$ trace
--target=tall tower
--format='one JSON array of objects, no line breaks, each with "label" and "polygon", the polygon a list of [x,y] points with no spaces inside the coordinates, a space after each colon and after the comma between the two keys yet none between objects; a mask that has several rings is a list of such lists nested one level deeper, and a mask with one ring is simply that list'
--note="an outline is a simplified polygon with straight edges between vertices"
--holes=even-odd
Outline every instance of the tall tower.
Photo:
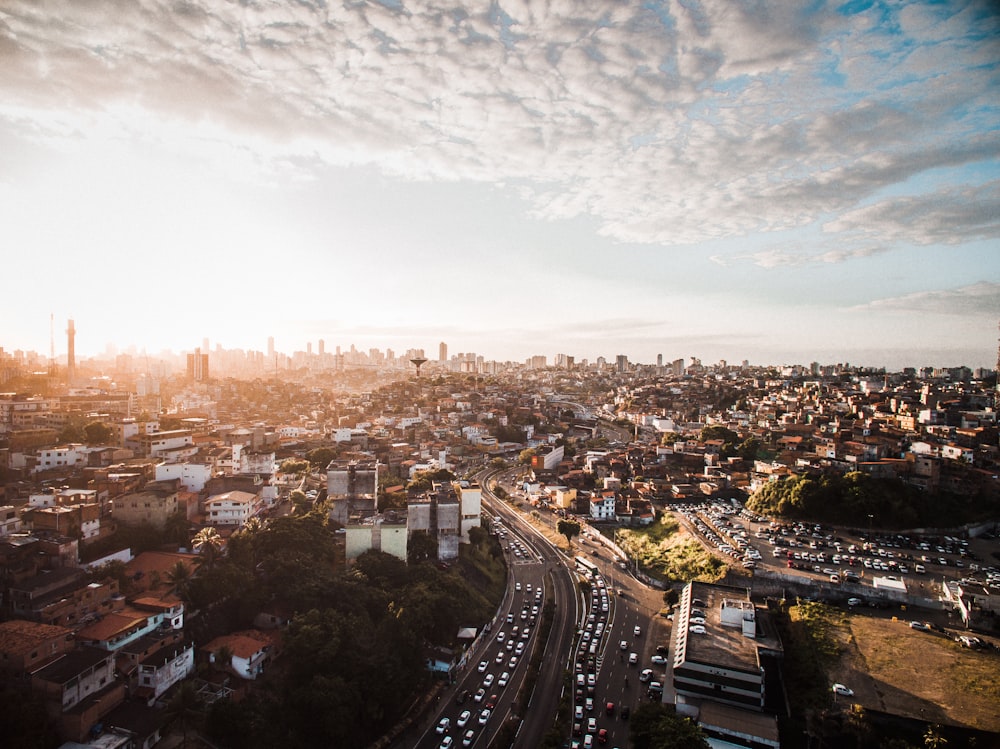
[{"label": "tall tower", "polygon": [[67,336],[67,380],[72,383],[75,379],[75,324],[73,319],[69,319],[66,332]]},{"label": "tall tower", "polygon": [[440,342],[439,347],[439,362],[443,362],[447,361],[448,355],[448,348],[446,342]]}]

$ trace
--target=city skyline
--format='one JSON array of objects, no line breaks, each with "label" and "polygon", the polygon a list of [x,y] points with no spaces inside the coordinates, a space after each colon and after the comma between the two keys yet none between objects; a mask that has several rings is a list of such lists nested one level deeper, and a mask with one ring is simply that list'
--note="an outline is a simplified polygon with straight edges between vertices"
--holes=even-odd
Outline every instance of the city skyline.
[{"label": "city skyline", "polygon": [[0,347],[49,353],[53,317],[56,353],[65,355],[65,321],[76,320],[76,359],[95,356],[112,343],[120,349],[191,351],[206,339],[227,349],[265,350],[270,335],[282,351],[305,350],[308,343],[435,353],[439,342],[501,361],[562,353],[591,361],[623,354],[635,363],[678,358],[765,364],[850,363],[862,366],[995,366],[1000,308],[1000,172],[1000,11],[990,2],[800,4],[762,3],[533,3],[455,4],[447,13],[404,1],[352,5],[192,2],[171,8],[141,1],[123,7],[14,1],[0,11],[0,204],[7,283],[0,307]]}]

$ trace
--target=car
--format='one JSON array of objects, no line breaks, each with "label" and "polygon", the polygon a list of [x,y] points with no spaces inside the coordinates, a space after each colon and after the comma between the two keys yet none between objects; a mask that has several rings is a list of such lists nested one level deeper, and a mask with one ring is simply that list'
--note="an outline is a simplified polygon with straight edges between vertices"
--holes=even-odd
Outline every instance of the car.
[{"label": "car", "polygon": [[584,749],[591,749],[593,746],[593,734],[588,734],[584,736],[583,745]]},{"label": "car", "polygon": [[479,673],[483,673],[487,670],[488,666],[488,662],[486,660],[482,660],[478,665],[477,669]]},{"label": "car", "polygon": [[854,695],[854,691],[848,687],[844,685],[839,683],[832,684],[832,689],[833,693],[837,695],[850,697]]},{"label": "car", "polygon": [[588,712],[592,712],[594,708],[594,701],[593,697],[587,697],[585,703],[585,707]]},{"label": "car", "polygon": [[703,625],[693,625],[689,627],[689,632],[696,634],[706,634],[707,630]]},{"label": "car", "polygon": [[647,689],[652,693],[662,693],[663,689],[662,683],[657,681],[652,681],[648,683]]},{"label": "car", "polygon": [[492,712],[491,709],[483,709],[480,714],[478,719],[479,725],[485,725],[488,721]]},{"label": "car", "polygon": [[506,686],[509,682],[510,676],[509,672],[503,671],[497,681],[497,686],[502,688]]},{"label": "car", "polygon": [[650,681],[654,673],[652,669],[646,668],[641,671],[639,675],[640,682],[646,682]]},{"label": "car", "polygon": [[632,651],[629,655],[628,660],[629,664],[634,665],[638,663],[638,654]]},{"label": "car", "polygon": [[508,668],[512,670],[516,667],[518,662],[518,658],[515,656],[510,658],[508,662]]},{"label": "car", "polygon": [[522,641],[523,642],[518,642],[515,649],[515,652],[519,655],[523,654],[524,648],[524,642]]},{"label": "car", "polygon": [[662,655],[656,654],[651,657],[651,662],[656,665],[666,665],[668,662],[667,658]]},{"label": "car", "polygon": [[640,626],[636,625],[634,628],[634,636],[637,637],[641,636],[641,630]]},{"label": "car", "polygon": [[578,736],[582,735],[582,727],[580,722],[574,722],[572,731],[574,736]]},{"label": "car", "polygon": [[576,705],[574,709],[574,719],[578,721],[582,720],[584,716],[583,709],[583,705]]},{"label": "car", "polygon": [[485,697],[486,693],[484,688],[479,688],[474,696],[474,701],[477,703],[481,703]]},{"label": "car", "polygon": [[516,582],[518,583],[515,583],[515,589],[516,591],[520,591],[522,590],[522,586],[520,582]]},{"label": "car", "polygon": [[605,711],[608,716],[613,716],[615,711],[615,703],[610,701],[606,703]]},{"label": "car", "polygon": [[620,650],[625,651],[628,649],[628,645],[627,641],[623,640],[619,642],[619,646]]},{"label": "car", "polygon": [[467,747],[472,745],[475,740],[475,731],[472,729],[468,729],[465,733],[463,737],[463,746]]},{"label": "car", "polygon": [[456,700],[456,704],[461,705],[465,703],[468,698],[470,693],[468,689],[465,689],[458,693]]},{"label": "car", "polygon": [[442,717],[434,729],[437,734],[446,734],[450,729],[450,718],[446,717]]},{"label": "car", "polygon": [[930,631],[931,628],[929,624],[925,622],[911,621],[908,626],[913,629],[923,631]]},{"label": "car", "polygon": [[450,749],[453,745],[454,741],[451,736],[444,736],[444,737],[439,745],[439,749]]},{"label": "car", "polygon": [[514,621],[514,615],[512,612],[507,614],[506,621],[508,623],[513,623]]},{"label": "car", "polygon": [[706,618],[698,616],[694,616],[689,619],[690,624],[698,625],[702,625],[706,624]]},{"label": "car", "polygon": [[595,674],[591,673],[587,675],[587,684],[590,688],[596,686],[596,678]]},{"label": "car", "polygon": [[492,686],[495,678],[493,674],[489,672],[485,677],[483,681],[483,686],[487,688]]},{"label": "car", "polygon": [[500,631],[499,633],[498,631],[496,638],[498,642],[502,642],[505,640],[506,634],[504,631]]},{"label": "car", "polygon": [[456,721],[456,725],[461,728],[466,726],[469,721],[471,717],[471,710],[463,710]]},{"label": "car", "polygon": [[669,645],[658,645],[656,648],[656,653],[664,656],[669,655]]},{"label": "car", "polygon": [[589,733],[595,733],[597,730],[597,723],[596,718],[592,717],[588,719],[587,725],[587,729]]},{"label": "car", "polygon": [[491,694],[489,698],[486,701],[486,707],[491,710],[495,708],[498,701],[498,694]]},{"label": "car", "polygon": [[597,738],[598,742],[603,744],[607,743],[608,737],[608,732],[606,728],[601,728],[597,734]]},{"label": "car", "polygon": [[852,607],[861,605],[863,603],[862,599],[856,597],[852,597],[847,600],[848,606]]}]

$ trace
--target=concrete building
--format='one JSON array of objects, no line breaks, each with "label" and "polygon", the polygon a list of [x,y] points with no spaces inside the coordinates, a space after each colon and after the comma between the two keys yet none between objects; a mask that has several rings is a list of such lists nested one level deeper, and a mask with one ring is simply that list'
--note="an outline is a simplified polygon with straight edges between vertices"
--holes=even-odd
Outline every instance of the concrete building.
[{"label": "concrete building", "polygon": [[766,663],[773,669],[782,653],[780,642],[769,623],[765,625],[745,589],[694,582],[684,587],[674,624],[673,645],[672,684],[677,711],[698,721],[706,732],[735,746],[779,747],[776,717],[765,713],[766,697],[765,689]]},{"label": "concrete building", "polygon": [[435,484],[431,491],[409,499],[407,503],[407,530],[410,535],[418,531],[425,531],[437,541],[438,559],[444,561],[457,559],[459,551],[459,544],[462,539],[462,509],[459,497],[459,491],[454,484]]},{"label": "concrete building", "polygon": [[376,550],[392,555],[405,562],[408,557],[408,541],[407,512],[388,511],[366,516],[355,516],[350,518],[345,530],[345,557],[349,562],[369,550]]},{"label": "concrete building", "polygon": [[255,517],[262,508],[262,502],[259,495],[237,490],[211,496],[205,502],[205,509],[206,521],[209,525],[216,526],[231,527],[237,529],[242,528],[251,517]]},{"label": "concrete building", "polygon": [[148,524],[160,530],[164,529],[168,519],[178,511],[179,507],[178,492],[165,489],[150,489],[140,492],[125,494],[115,498],[113,502],[113,516],[115,521],[130,526]]},{"label": "concrete building", "polygon": [[347,525],[350,517],[358,515],[367,516],[375,514],[378,485],[378,464],[374,461],[338,461],[331,462],[327,469],[327,497],[330,503],[329,519],[343,526]]}]

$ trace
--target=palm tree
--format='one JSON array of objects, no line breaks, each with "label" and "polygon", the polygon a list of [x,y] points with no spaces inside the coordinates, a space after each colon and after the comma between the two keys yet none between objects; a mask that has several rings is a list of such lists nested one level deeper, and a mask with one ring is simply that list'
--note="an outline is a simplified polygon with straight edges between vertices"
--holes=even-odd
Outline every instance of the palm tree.
[{"label": "palm tree", "polygon": [[199,552],[199,560],[195,563],[210,570],[220,558],[223,541],[216,528],[209,526],[199,531],[192,540],[193,547]]},{"label": "palm tree", "polygon": [[941,726],[936,724],[931,724],[927,729],[923,737],[924,745],[928,749],[940,749],[947,745],[948,741],[941,733]]},{"label": "palm tree", "polygon": [[166,577],[167,581],[175,590],[182,599],[185,596],[191,577],[191,569],[182,561],[178,560],[168,571]]},{"label": "palm tree", "polygon": [[201,716],[202,702],[191,680],[186,680],[181,683],[169,702],[166,709],[166,717],[171,723],[179,722],[183,736],[183,746],[186,747],[189,729],[194,726]]}]

